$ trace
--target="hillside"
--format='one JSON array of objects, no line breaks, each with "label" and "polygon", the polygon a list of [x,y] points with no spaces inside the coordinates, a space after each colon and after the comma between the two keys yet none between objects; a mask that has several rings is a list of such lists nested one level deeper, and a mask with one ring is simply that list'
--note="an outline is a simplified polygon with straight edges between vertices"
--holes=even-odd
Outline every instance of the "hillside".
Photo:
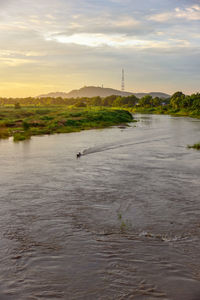
[{"label": "hillside", "polygon": [[136,97],[141,98],[147,94],[152,96],[153,97],[168,98],[171,96],[170,95],[163,93],[159,92],[141,93],[136,93],[128,92],[117,90],[110,88],[106,88],[90,86],[88,87],[83,87],[77,90],[73,90],[68,93],[60,92],[54,92],[38,96],[39,98],[50,97],[54,98],[58,97],[65,98],[77,98],[88,97],[88,98],[92,97],[99,96],[103,98],[112,95],[126,96],[133,95],[133,93]]}]

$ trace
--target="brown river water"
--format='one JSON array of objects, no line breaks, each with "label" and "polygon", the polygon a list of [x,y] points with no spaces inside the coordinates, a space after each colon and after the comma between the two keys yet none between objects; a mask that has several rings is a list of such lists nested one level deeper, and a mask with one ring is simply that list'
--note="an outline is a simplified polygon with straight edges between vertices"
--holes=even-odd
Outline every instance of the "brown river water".
[{"label": "brown river water", "polygon": [[[116,299],[157,300],[200,300],[200,152],[187,148],[187,144],[192,144],[200,141],[200,120],[157,115],[135,115],[139,122],[130,124],[130,128],[122,129],[117,127],[100,130],[93,130],[76,133],[34,137],[28,142],[13,143],[11,139],[0,141],[0,300],[44,300],[49,299],[76,300]],[[84,154],[80,159],[76,159],[76,154],[79,150]]]}]

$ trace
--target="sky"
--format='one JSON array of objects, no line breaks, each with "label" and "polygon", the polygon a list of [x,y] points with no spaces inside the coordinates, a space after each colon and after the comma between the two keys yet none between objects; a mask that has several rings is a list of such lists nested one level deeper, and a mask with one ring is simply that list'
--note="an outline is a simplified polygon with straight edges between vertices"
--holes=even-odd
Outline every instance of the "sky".
[{"label": "sky", "polygon": [[60,91],[65,92],[85,86],[101,86],[121,89],[122,67],[125,71],[125,90],[133,92],[146,92],[159,91],[171,94],[179,90],[189,94],[200,91],[200,0],[48,0],[0,0],[0,97],[21,97],[36,96],[44,93]]}]

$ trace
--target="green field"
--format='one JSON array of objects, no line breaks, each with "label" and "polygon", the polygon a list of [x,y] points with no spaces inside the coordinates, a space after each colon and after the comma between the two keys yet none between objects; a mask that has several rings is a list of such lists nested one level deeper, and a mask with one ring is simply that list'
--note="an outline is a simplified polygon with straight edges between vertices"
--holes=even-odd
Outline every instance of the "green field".
[{"label": "green field", "polygon": [[83,130],[109,127],[115,125],[126,124],[133,121],[133,118],[131,113],[125,110],[106,108],[71,108],[64,106],[55,107],[57,106],[35,107],[27,107],[23,106],[18,108],[12,106],[8,107],[0,107],[0,139],[6,138],[13,136],[13,141],[19,141],[29,139],[34,135],[40,135],[58,133],[64,133],[75,132]]}]

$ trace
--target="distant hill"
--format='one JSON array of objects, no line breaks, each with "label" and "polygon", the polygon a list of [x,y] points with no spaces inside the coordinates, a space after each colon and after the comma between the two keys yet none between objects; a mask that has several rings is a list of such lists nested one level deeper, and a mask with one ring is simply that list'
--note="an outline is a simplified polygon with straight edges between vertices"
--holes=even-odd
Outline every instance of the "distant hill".
[{"label": "distant hill", "polygon": [[39,98],[50,97],[55,98],[59,97],[64,98],[73,98],[92,97],[99,96],[103,98],[108,96],[113,95],[125,96],[134,95],[139,98],[141,98],[146,95],[150,95],[153,97],[159,97],[164,99],[170,97],[170,95],[163,93],[159,92],[141,93],[136,93],[128,92],[117,90],[110,88],[105,88],[99,87],[89,86],[87,87],[83,87],[77,90],[73,90],[68,93],[62,92],[54,92],[38,96]]},{"label": "distant hill", "polygon": [[35,98],[47,98],[45,97],[54,98],[59,98],[57,97],[66,98],[70,98],[67,96],[68,94],[64,92],[51,92],[51,93],[39,95],[39,96]]},{"label": "distant hill", "polygon": [[170,95],[165,93],[159,92],[152,92],[148,93],[133,93],[137,98],[141,98],[146,95],[151,95],[153,98],[158,97],[164,99],[170,98],[172,96]]}]

